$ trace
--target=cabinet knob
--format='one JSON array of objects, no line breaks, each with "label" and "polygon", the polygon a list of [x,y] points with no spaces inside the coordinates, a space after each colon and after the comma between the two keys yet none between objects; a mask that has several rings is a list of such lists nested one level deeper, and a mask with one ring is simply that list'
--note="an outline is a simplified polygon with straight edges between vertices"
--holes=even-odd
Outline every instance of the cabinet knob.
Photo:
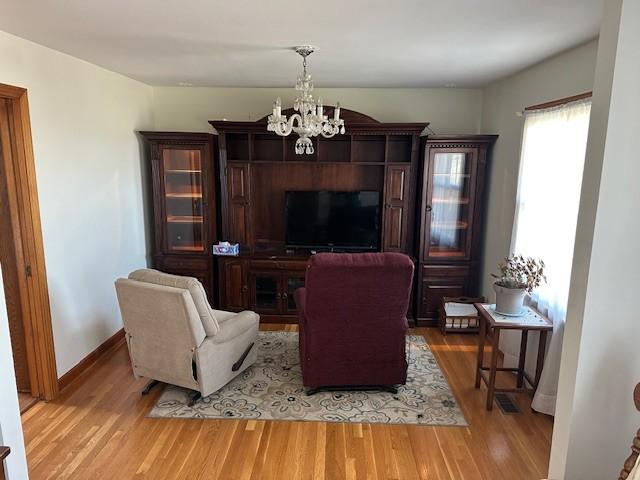
[{"label": "cabinet knob", "polygon": [[282,294],[282,298],[286,300],[288,298],[288,294],[286,292]]},{"label": "cabinet knob", "polygon": [[248,291],[248,287],[245,285],[243,285],[241,290],[242,290],[243,293],[246,293]]},{"label": "cabinet knob", "polygon": [[427,205],[426,207],[426,211],[429,212],[433,211],[432,210],[432,206],[431,205]]}]

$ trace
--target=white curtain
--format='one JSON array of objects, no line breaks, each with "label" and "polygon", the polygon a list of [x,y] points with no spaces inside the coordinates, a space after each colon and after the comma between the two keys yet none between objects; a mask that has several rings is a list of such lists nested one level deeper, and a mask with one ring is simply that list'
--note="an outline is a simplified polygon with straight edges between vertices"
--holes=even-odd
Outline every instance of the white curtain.
[{"label": "white curtain", "polygon": [[[585,156],[591,104],[589,99],[547,109],[526,112],[525,116],[515,220],[511,247],[514,253],[542,259],[546,263],[545,273],[548,280],[533,292],[530,301],[535,307],[553,321],[554,328],[551,338],[547,340],[547,354],[540,383],[531,406],[536,410],[550,415],[554,415],[565,318],[566,314],[581,186]],[[537,334],[532,340],[527,353],[527,371],[534,370],[537,342]],[[519,342],[512,338],[505,352],[505,359],[514,364],[519,348]]]}]

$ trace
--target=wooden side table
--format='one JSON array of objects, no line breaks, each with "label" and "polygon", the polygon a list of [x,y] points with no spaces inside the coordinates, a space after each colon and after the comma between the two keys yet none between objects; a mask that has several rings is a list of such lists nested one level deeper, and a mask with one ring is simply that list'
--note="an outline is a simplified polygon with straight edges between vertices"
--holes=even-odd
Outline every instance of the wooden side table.
[{"label": "wooden side table", "polygon": [[[495,392],[512,392],[535,391],[538,385],[542,371],[546,345],[547,333],[553,329],[553,325],[551,321],[534,310],[530,307],[524,307],[523,315],[518,317],[509,317],[496,313],[489,304],[475,303],[480,319],[480,326],[475,388],[480,388],[481,379],[488,386],[486,410],[492,411]],[[522,334],[518,367],[514,368],[497,367],[500,335],[502,330],[520,330]],[[525,370],[525,363],[528,335],[529,331],[540,331],[535,378],[531,379]],[[509,371],[516,372],[516,388],[495,388],[496,371]],[[492,349],[490,362],[489,366],[484,366],[484,347],[487,337],[492,337]],[[525,382],[530,385],[531,389],[526,388]]]}]

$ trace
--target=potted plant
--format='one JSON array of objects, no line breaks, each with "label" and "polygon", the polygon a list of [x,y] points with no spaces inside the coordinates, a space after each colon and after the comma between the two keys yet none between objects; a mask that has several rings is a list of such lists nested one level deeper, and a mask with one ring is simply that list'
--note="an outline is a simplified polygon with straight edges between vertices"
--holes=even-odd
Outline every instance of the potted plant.
[{"label": "potted plant", "polygon": [[495,311],[505,315],[517,316],[521,314],[525,293],[530,293],[544,281],[546,281],[544,274],[545,263],[541,260],[530,257],[526,258],[521,255],[509,255],[499,266],[500,273],[491,275],[496,279],[493,285],[496,296],[496,304]]}]

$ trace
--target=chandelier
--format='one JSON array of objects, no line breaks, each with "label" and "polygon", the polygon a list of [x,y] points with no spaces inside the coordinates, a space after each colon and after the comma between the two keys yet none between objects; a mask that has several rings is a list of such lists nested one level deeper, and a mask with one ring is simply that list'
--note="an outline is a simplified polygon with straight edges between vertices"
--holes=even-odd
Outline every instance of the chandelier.
[{"label": "chandelier", "polygon": [[340,119],[340,103],[338,102],[333,113],[333,118],[329,119],[327,115],[323,115],[323,108],[322,99],[315,101],[312,94],[313,88],[313,82],[311,76],[307,71],[307,56],[314,52],[315,48],[311,46],[297,46],[294,50],[303,57],[303,70],[302,75],[298,76],[295,88],[299,93],[294,104],[295,113],[288,118],[282,114],[281,99],[277,98],[273,108],[273,114],[268,117],[267,131],[274,132],[280,136],[288,136],[292,131],[299,135],[295,145],[295,154],[314,154],[313,141],[309,138],[321,135],[326,138],[330,138],[339,133],[345,134],[344,120]]}]

